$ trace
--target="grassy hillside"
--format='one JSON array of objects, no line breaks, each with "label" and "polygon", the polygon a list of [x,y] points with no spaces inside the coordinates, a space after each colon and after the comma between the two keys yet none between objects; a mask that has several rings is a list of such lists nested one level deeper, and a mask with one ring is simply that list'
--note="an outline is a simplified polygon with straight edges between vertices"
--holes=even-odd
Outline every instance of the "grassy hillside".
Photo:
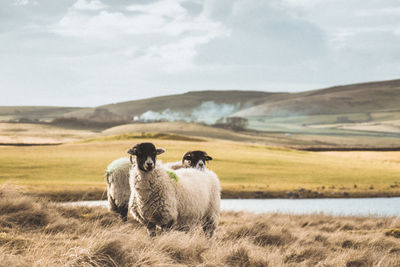
[{"label": "grassy hillside", "polygon": [[[330,146],[330,141],[326,142],[326,136],[333,137],[342,136],[344,140],[356,137],[363,140],[360,144],[383,142],[381,146],[389,145],[396,139],[400,139],[400,80],[386,81],[347,85],[297,93],[274,93],[251,91],[200,91],[111,104],[92,108],[36,107],[0,107],[0,120],[21,119],[37,119],[48,121],[56,117],[70,117],[57,120],[57,126],[83,129],[102,130],[112,126],[129,123],[133,118],[147,112],[148,116],[142,120],[190,120],[205,122],[212,124],[219,118],[225,116],[242,116],[248,119],[248,129],[252,130],[268,132],[273,135],[277,133],[286,133],[299,135],[307,137],[298,139],[273,136],[271,140],[279,145],[287,143],[298,145],[297,141],[307,139],[309,135],[316,138],[316,145],[326,143]],[[242,141],[247,138],[225,130],[226,139]],[[210,132],[209,137],[221,137],[222,132],[208,128]],[[189,131],[182,129],[183,134],[193,135],[193,129]],[[165,132],[170,130],[158,130],[158,132]],[[205,129],[200,129],[201,136]],[[302,144],[309,147],[309,142]],[[147,129],[152,126],[143,126]],[[368,138],[374,139],[371,143]]]},{"label": "grassy hillside", "polygon": [[281,99],[268,100],[263,104],[239,111],[233,115],[249,118],[249,128],[264,131],[279,131],[283,132],[328,135],[370,135],[400,138],[400,80],[387,81],[340,86],[324,89],[290,94]]},{"label": "grassy hillside", "polygon": [[[381,133],[369,133],[353,131],[341,131],[333,129],[316,129],[308,132],[302,128],[291,123],[286,125],[284,130],[282,125],[277,125],[273,123],[268,123],[268,131],[257,132],[255,131],[244,131],[236,132],[194,123],[172,122],[161,122],[157,123],[139,123],[116,126],[103,131],[102,134],[107,136],[112,135],[126,134],[142,132],[157,133],[168,133],[184,135],[196,137],[217,139],[259,144],[297,148],[301,149],[306,148],[318,147],[331,148],[369,148],[371,149],[385,147],[399,147],[399,139],[396,135],[392,136],[386,136]],[[258,125],[259,121],[255,122],[251,121],[251,125]],[[261,130],[266,125],[262,123],[260,125]],[[292,132],[292,134],[286,134],[286,131]],[[274,127],[280,127],[278,130]]]},{"label": "grassy hillside", "polygon": [[26,144],[54,144],[78,141],[85,138],[89,138],[97,134],[96,133],[88,130],[74,129],[67,129],[63,127],[58,127],[51,125],[42,124],[22,123],[0,123],[0,144],[13,144],[17,145]]},{"label": "grassy hillside", "polygon": [[251,116],[292,116],[330,114],[370,113],[375,112],[394,112],[398,114],[400,111],[399,102],[400,104],[400,80],[365,83],[331,87],[331,88],[288,94],[284,98],[268,100],[264,103],[238,112],[237,115],[246,117]]},{"label": "grassy hillside", "polygon": [[[273,146],[279,146],[303,149],[314,148],[324,148],[328,149],[337,148],[364,148],[368,149],[383,148],[399,148],[399,138],[395,136],[386,136],[380,133],[372,134],[365,134],[365,132],[358,132],[346,130],[349,134],[345,135],[338,131],[333,135],[333,129],[317,129],[312,133],[298,133],[286,134],[285,132],[273,131],[273,124],[269,125],[270,132],[242,131],[238,132],[212,127],[200,124],[177,122],[161,122],[159,123],[139,123],[122,125],[110,128],[103,131],[99,129],[77,128],[62,126],[39,124],[17,123],[0,123],[0,145],[5,144],[23,145],[32,144],[38,145],[43,144],[56,144],[73,142],[90,138],[94,138],[105,137],[115,135],[135,135],[143,133],[183,135],[188,137],[225,140]],[[320,134],[324,131],[328,131],[332,134]]]},{"label": "grassy hillside", "polygon": [[68,107],[63,107],[41,106],[0,106],[0,121],[16,120],[23,119],[35,120],[35,119],[43,121],[48,121],[56,117],[61,116],[64,114],[83,109],[82,108]]},{"label": "grassy hillside", "polygon": [[134,135],[123,138],[119,136],[85,142],[55,146],[27,147],[3,147],[0,151],[0,183],[21,186],[25,192],[49,196],[60,199],[77,199],[81,198],[92,199],[101,198],[105,188],[104,177],[106,166],[113,160],[119,157],[127,156],[126,150],[138,142],[149,141],[168,150],[159,158],[164,162],[180,160],[183,154],[189,150],[198,149],[207,151],[214,158],[209,167],[219,175],[225,197],[314,197],[400,195],[400,152],[356,152],[349,154],[343,152],[338,154],[306,152],[241,143],[212,140],[183,139],[176,135],[164,136],[159,140],[155,135],[140,139]]},{"label": "grassy hillside", "polygon": [[103,208],[95,208],[63,206],[19,194],[0,187],[0,262],[0,266],[78,266],[82,267],[97,266],[300,266],[397,266],[400,261],[399,245],[400,220],[396,218],[380,218],[336,217],[320,215],[294,215],[268,214],[258,215],[246,213],[222,212],[220,223],[213,238],[207,239],[199,229],[195,228],[188,233],[173,231],[150,238],[143,227],[131,219],[124,223],[114,214]]},{"label": "grassy hillside", "polygon": [[[272,99],[285,94],[277,93],[273,93],[254,91],[240,91],[232,90],[230,91],[200,91],[190,92],[182,94],[162,96],[139,100],[111,104],[97,107],[97,109],[104,109],[114,114],[124,116],[138,116],[147,111],[151,110],[156,112],[160,112],[169,109],[173,111],[178,111],[184,113],[189,114],[203,102],[212,101],[217,104],[230,104],[237,105],[241,108],[261,104],[267,99],[272,98]],[[96,109],[86,109],[69,113],[68,116],[86,117],[92,115]]]}]

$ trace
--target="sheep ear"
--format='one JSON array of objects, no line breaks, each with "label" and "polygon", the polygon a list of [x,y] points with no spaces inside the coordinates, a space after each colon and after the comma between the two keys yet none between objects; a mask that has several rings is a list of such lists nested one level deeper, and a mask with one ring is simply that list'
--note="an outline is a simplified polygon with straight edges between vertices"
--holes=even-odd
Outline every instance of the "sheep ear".
[{"label": "sheep ear", "polygon": [[213,159],[211,156],[206,155],[206,161],[209,161]]},{"label": "sheep ear", "polygon": [[133,155],[137,155],[137,149],[135,145],[134,147],[133,147],[127,151],[128,154]]},{"label": "sheep ear", "polygon": [[161,148],[157,148],[156,150],[156,154],[159,155],[165,152],[165,149]]},{"label": "sheep ear", "polygon": [[191,160],[192,156],[192,154],[191,156],[192,151],[187,152],[184,156],[183,159],[184,160]]}]

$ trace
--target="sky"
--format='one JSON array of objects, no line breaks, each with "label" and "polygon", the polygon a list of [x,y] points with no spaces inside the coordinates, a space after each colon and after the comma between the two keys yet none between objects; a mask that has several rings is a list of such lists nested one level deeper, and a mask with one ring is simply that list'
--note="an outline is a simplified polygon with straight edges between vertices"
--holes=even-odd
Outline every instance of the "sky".
[{"label": "sky", "polygon": [[0,0],[0,105],[93,106],[197,90],[226,90],[230,89],[295,92],[357,82],[396,79],[400,73],[400,1],[394,0],[177,0]]}]

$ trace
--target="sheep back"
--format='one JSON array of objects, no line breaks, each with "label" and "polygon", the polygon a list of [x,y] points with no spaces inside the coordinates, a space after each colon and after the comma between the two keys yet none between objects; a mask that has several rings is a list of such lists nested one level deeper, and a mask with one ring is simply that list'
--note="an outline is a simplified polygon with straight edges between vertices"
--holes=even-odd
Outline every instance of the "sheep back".
[{"label": "sheep back", "polygon": [[127,208],[128,206],[130,196],[129,175],[129,170],[131,167],[131,163],[129,158],[124,157],[113,161],[113,162],[108,165],[106,174],[107,194],[109,201],[110,209],[118,212],[118,209],[123,208]]},{"label": "sheep back", "polygon": [[164,166],[166,169],[173,170],[177,170],[183,168],[187,168],[187,166],[181,163],[183,162],[179,161],[176,161],[178,162],[171,162],[164,164]]},{"label": "sheep back", "polygon": [[190,168],[185,168],[174,171],[179,178],[178,182],[175,183],[179,214],[177,223],[181,227],[183,227],[195,224],[201,221],[205,222],[210,221],[216,226],[218,226],[220,209],[220,184],[217,175],[209,169],[201,170]]}]

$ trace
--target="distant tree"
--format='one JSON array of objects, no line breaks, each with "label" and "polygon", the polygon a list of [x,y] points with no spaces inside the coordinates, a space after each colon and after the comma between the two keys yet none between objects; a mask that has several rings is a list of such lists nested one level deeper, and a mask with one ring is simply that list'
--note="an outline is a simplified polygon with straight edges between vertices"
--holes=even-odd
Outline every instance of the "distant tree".
[{"label": "distant tree", "polygon": [[217,121],[214,125],[214,126],[222,128],[230,129],[235,131],[244,130],[248,125],[248,119],[241,117],[224,117],[217,120]]},{"label": "distant tree", "polygon": [[336,120],[336,123],[352,123],[355,122],[351,120],[347,117],[349,116],[338,116]]}]

